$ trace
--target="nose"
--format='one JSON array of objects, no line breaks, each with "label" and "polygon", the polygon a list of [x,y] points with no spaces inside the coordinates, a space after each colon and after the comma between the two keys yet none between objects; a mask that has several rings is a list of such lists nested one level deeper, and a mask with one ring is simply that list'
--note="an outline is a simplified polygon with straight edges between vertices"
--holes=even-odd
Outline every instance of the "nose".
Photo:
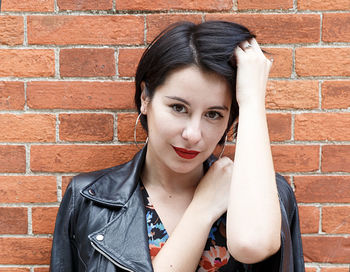
[{"label": "nose", "polygon": [[182,133],[182,137],[191,145],[197,144],[201,139],[202,135],[201,128],[200,120],[197,119],[197,118],[193,118],[189,120],[186,123]]}]

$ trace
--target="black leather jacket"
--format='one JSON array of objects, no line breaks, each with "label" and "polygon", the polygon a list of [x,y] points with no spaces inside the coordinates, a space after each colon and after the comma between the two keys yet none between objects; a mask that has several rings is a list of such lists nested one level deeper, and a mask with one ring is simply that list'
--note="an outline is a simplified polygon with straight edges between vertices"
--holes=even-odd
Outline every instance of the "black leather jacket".
[{"label": "black leather jacket", "polygon": [[[57,216],[52,249],[50,271],[55,272],[87,271],[92,272],[119,272],[123,271],[146,272],[153,271],[149,252],[147,231],[143,201],[139,187],[139,174],[144,162],[146,152],[144,148],[128,163],[96,172],[81,174],[73,178],[65,193]],[[260,263],[252,265],[239,265],[236,271],[261,271],[268,272],[278,271],[289,272],[293,271],[298,272],[304,271],[304,265],[299,225],[298,211],[293,191],[281,175],[276,176],[280,199],[282,219],[281,242],[281,248],[275,255]],[[207,169],[214,160],[212,156],[205,162]]]}]

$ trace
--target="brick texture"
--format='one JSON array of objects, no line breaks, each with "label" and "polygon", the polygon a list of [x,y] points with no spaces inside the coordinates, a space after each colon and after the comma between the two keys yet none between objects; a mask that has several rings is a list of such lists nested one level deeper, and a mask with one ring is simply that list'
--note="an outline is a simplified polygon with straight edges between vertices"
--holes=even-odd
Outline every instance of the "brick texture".
[{"label": "brick texture", "polygon": [[290,140],[291,138],[291,115],[289,114],[279,114],[275,113],[277,114],[268,114],[267,117],[268,126],[270,139],[272,141],[279,141]]},{"label": "brick texture", "polygon": [[299,210],[300,222],[301,233],[318,233],[319,229],[319,224],[320,216],[319,208],[312,206],[299,206]]},{"label": "brick texture", "polygon": [[350,107],[350,81],[325,81],[322,85],[322,108],[327,109],[335,109],[339,108],[342,109],[346,109]]},{"label": "brick texture", "polygon": [[[12,16],[0,15],[0,45],[10,45],[10,46],[23,44],[24,38],[24,29],[23,18],[19,16]],[[9,0],[10,3],[11,0]]]},{"label": "brick texture", "polygon": [[266,57],[270,59],[273,58],[273,64],[269,75],[271,78],[278,77],[282,77],[287,78],[291,76],[292,72],[293,60],[292,53],[292,49],[286,48],[268,48],[264,47],[263,49],[267,52]]},{"label": "brick texture", "polygon": [[25,172],[26,166],[26,160],[25,147],[23,146],[12,146],[0,145],[0,172],[7,173],[20,173]]},{"label": "brick texture", "polygon": [[0,234],[26,234],[28,230],[27,208],[13,207],[0,207]]},{"label": "brick texture", "polygon": [[322,171],[327,172],[335,171],[336,172],[340,171],[341,172],[350,172],[350,145],[327,145],[322,147]]},{"label": "brick texture", "polygon": [[[134,131],[137,115],[136,113],[122,113],[118,114],[118,140],[121,141],[134,141]],[[139,141],[145,141],[147,136],[146,133],[142,127],[142,126],[139,121],[138,124],[136,131],[136,140]]]},{"label": "brick texture", "polygon": [[329,14],[325,13],[323,19],[322,33],[323,35],[322,40],[326,42],[349,42],[350,40],[350,31],[349,27],[347,27],[350,23],[350,13],[344,13],[340,14],[330,13]]},{"label": "brick texture", "polygon": [[238,0],[237,3],[238,9],[240,10],[255,9],[259,10],[270,9],[288,9],[293,8],[293,1],[291,0],[273,0],[269,1],[249,0]]},{"label": "brick texture", "polygon": [[20,0],[2,0],[1,6],[1,10],[4,11],[21,11],[42,12],[53,12],[54,10],[54,0],[28,0],[24,1]]},{"label": "brick texture", "polygon": [[323,223],[322,226],[322,231],[333,234],[338,233],[345,234],[350,232],[350,208],[349,206],[345,207],[334,207],[328,206],[330,207],[323,207],[322,210]]},{"label": "brick texture", "polygon": [[135,48],[131,48],[125,49],[127,48],[122,48],[119,50],[118,67],[118,71],[120,76],[123,77],[133,77],[135,76],[138,63],[144,51],[144,49]]},{"label": "brick texture", "polygon": [[75,1],[69,0],[57,0],[57,5],[60,10],[111,10],[113,6],[113,1],[111,0],[101,0],[97,1],[89,0],[73,0]]},{"label": "brick texture", "polygon": [[348,0],[298,0],[298,9],[301,10],[349,10],[350,6]]},{"label": "brick texture", "polygon": [[1,82],[0,83],[0,110],[23,110],[24,108],[25,103],[24,84],[21,82],[9,82],[3,81]]},{"label": "brick texture", "polygon": [[58,208],[56,207],[34,207],[32,210],[32,227],[33,233],[38,234],[53,234],[55,223],[55,219],[57,214]]}]

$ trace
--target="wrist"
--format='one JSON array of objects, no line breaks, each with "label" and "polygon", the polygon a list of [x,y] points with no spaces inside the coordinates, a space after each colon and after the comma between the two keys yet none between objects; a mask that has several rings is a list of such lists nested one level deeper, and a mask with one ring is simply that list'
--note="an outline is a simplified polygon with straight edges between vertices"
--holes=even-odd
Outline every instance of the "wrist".
[{"label": "wrist", "polygon": [[205,205],[201,205],[195,201],[192,201],[188,207],[186,211],[186,213],[193,218],[199,223],[203,226],[208,226],[210,229],[211,227],[217,219],[216,213],[212,212],[210,208],[206,208]]}]

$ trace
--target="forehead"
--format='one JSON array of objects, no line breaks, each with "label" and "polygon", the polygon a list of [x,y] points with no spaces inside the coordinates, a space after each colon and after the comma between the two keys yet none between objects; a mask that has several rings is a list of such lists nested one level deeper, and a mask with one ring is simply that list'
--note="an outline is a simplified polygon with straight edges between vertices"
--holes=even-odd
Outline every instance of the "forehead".
[{"label": "forehead", "polygon": [[205,72],[196,66],[194,65],[175,70],[169,74],[163,84],[156,89],[155,95],[174,96],[178,96],[191,102],[195,102],[199,100],[229,106],[231,102],[231,93],[229,84],[224,78],[212,72]]}]

